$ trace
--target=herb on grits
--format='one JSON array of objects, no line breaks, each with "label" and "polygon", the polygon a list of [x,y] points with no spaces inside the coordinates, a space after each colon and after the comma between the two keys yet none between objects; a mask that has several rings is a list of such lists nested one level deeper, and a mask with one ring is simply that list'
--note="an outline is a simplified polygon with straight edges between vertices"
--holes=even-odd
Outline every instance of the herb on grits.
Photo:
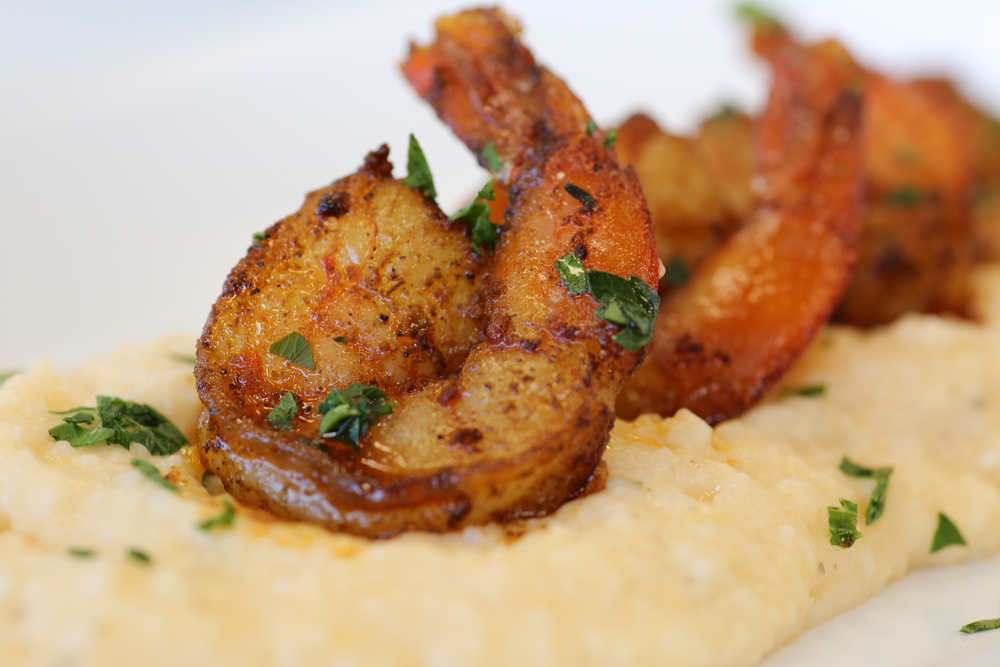
[{"label": "herb on grits", "polygon": [[938,524],[932,544],[930,549],[930,553],[934,553],[946,547],[953,545],[965,546],[967,543],[953,522],[943,513],[939,513],[938,518]]},{"label": "herb on grits", "polygon": [[79,558],[90,558],[96,556],[96,551],[90,548],[71,547],[68,550],[69,555]]},{"label": "herb on grits", "polygon": [[418,188],[423,191],[425,195],[433,199],[437,195],[430,169],[421,147],[413,134],[410,133],[407,165],[408,175],[404,181],[405,185]]},{"label": "herb on grits", "polygon": [[601,210],[601,208],[592,195],[584,189],[571,183],[566,183],[564,186],[565,191],[582,204],[591,212],[595,212]]},{"label": "herb on grits", "polygon": [[292,363],[312,370],[316,369],[312,347],[308,340],[298,331],[293,331],[271,345],[269,351],[288,360]]},{"label": "herb on grits", "polygon": [[596,317],[627,327],[614,336],[614,340],[627,349],[634,352],[651,339],[660,299],[654,290],[635,275],[631,275],[628,280],[614,274],[601,271],[584,269],[581,261],[575,253],[569,253],[556,260],[556,267],[561,279],[571,294],[590,292],[601,305],[595,312]]},{"label": "herb on grits", "polygon": [[490,139],[485,145],[483,149],[483,156],[491,172],[496,173],[500,171],[502,167],[502,163],[500,159],[494,142]]},{"label": "herb on grits", "polygon": [[10,371],[8,372],[0,372],[0,387],[9,379],[18,373],[18,371]]},{"label": "herb on grits", "polygon": [[477,255],[484,256],[482,247],[492,249],[496,244],[500,231],[500,225],[490,220],[490,208],[486,201],[495,201],[493,181],[489,180],[482,188],[470,204],[449,217],[449,221],[463,220],[468,224],[471,231],[472,245]]},{"label": "herb on grits", "polygon": [[857,503],[841,498],[840,507],[828,506],[828,515],[830,535],[830,544],[844,548],[850,548],[860,538],[865,536],[857,530]]},{"label": "herb on grits", "polygon": [[[66,411],[52,413],[70,415],[62,418],[64,423],[49,430],[49,434],[56,440],[68,441],[72,447],[80,447],[100,442],[115,443],[128,450],[132,442],[143,444],[153,456],[171,455],[187,444],[187,440],[177,427],[164,416],[149,405],[136,403],[122,399],[104,396],[96,396],[96,408],[80,407]],[[84,426],[93,424],[95,416],[100,420],[101,426]]]},{"label": "herb on grits", "polygon": [[135,561],[146,565],[151,564],[152,560],[148,554],[141,550],[134,548],[130,548],[127,552],[128,556]]},{"label": "herb on grits", "polygon": [[172,354],[171,357],[176,361],[183,363],[194,365],[197,363],[197,359],[193,355]]},{"label": "herb on grits", "polygon": [[996,618],[994,619],[982,620],[969,623],[960,628],[960,632],[968,634],[989,630],[1000,629],[1000,618]]},{"label": "herb on grits", "polygon": [[268,414],[266,418],[272,425],[282,430],[293,430],[292,422],[298,413],[299,406],[294,393],[289,391],[282,396],[278,403]]},{"label": "herb on grits", "polygon": [[871,468],[863,467],[851,461],[845,456],[838,467],[845,475],[861,478],[873,478],[876,482],[865,515],[867,525],[871,524],[880,517],[883,512],[888,482],[893,471],[893,467]]},{"label": "herb on grits", "polygon": [[132,466],[136,468],[146,477],[152,481],[169,490],[175,492],[180,492],[179,488],[162,476],[158,468],[150,463],[134,457],[130,462]]},{"label": "herb on grits", "polygon": [[216,529],[232,527],[236,514],[234,506],[225,500],[223,511],[218,515],[201,522],[198,526],[199,530],[208,531]]},{"label": "herb on grits", "polygon": [[320,404],[318,410],[322,417],[319,429],[320,437],[331,438],[359,447],[360,439],[381,416],[390,414],[396,403],[386,401],[387,395],[379,387],[355,382],[342,391],[334,387]]},{"label": "herb on grits", "polygon": [[790,392],[798,396],[807,397],[815,397],[824,395],[826,391],[826,386],[822,384],[817,384],[813,385],[808,385],[792,389]]}]

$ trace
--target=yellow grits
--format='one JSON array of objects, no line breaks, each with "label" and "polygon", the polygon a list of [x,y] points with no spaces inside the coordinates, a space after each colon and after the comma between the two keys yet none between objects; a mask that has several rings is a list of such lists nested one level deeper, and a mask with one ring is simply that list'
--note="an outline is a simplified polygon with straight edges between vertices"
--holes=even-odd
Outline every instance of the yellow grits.
[{"label": "yellow grits", "polygon": [[[76,450],[47,436],[60,419],[48,411],[93,404],[97,393],[149,403],[171,418],[192,440],[199,406],[189,365],[171,355],[190,353],[190,339],[172,339],[118,352],[64,375],[43,362],[0,388],[0,655],[3,665],[456,665],[662,665],[749,666],[811,626],[862,602],[911,568],[1000,553],[1000,317],[1000,269],[983,271],[979,303],[983,325],[913,315],[871,334],[831,327],[759,408],[714,430],[690,413],[617,423],[605,458],[610,475],[605,491],[569,503],[550,518],[526,523],[516,540],[493,525],[450,535],[410,534],[381,543],[329,533],[311,526],[273,521],[240,507],[233,527],[204,532],[197,524],[222,512],[225,495],[212,497],[200,483],[201,470],[191,456],[150,457],[142,446],[94,445]],[[845,476],[837,467],[843,455],[869,467],[894,466],[884,513],[849,550],[830,545],[826,508],[847,497],[864,510],[874,482]],[[928,554],[939,511],[951,517],[969,544]],[[178,494],[157,486],[129,464],[134,456],[151,461],[183,489]],[[823,384],[823,395],[803,397],[787,389]],[[128,555],[133,548],[150,556],[147,564]],[[92,549],[91,557],[71,556],[70,549]]]}]

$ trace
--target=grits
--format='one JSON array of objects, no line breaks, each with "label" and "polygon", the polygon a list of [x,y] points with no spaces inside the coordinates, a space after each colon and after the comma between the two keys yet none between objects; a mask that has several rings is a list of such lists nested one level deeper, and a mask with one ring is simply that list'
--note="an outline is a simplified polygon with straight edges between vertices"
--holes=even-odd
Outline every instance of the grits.
[{"label": "grits", "polygon": [[[751,665],[810,626],[861,602],[912,567],[955,562],[1000,551],[1000,335],[1000,269],[983,271],[979,303],[984,325],[914,315],[869,334],[830,327],[760,408],[714,429],[689,413],[617,423],[605,458],[610,474],[605,491],[570,502],[551,517],[526,523],[517,539],[495,525],[445,535],[411,534],[376,543],[303,525],[278,522],[240,507],[233,528],[205,532],[196,525],[224,507],[200,485],[200,464],[186,453],[152,459],[139,444],[130,451],[100,444],[76,450],[46,434],[60,419],[48,412],[92,403],[96,394],[115,395],[156,406],[192,438],[199,405],[188,365],[171,356],[192,346],[189,339],[173,339],[121,351],[62,376],[44,361],[0,388],[0,651],[4,665],[219,664],[262,665],[663,665]],[[844,497],[865,506],[873,482],[844,476],[836,467],[844,454],[864,466],[895,466],[883,515],[850,550],[829,545],[826,508]],[[938,511],[948,514],[969,543],[928,554]],[[128,463],[135,456],[150,460],[183,490],[178,495],[150,482]],[[823,396],[790,396],[786,388],[822,383]],[[128,549],[140,549],[152,558],[148,565],[128,557]],[[73,557],[70,548],[94,549],[90,558]]]}]

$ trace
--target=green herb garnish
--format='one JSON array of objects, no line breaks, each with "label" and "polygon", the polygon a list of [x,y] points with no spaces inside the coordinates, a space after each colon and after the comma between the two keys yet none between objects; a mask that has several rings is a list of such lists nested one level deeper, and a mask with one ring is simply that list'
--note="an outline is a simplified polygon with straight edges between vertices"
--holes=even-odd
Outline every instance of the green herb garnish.
[{"label": "green herb garnish", "polygon": [[312,370],[316,369],[312,347],[308,340],[298,331],[293,331],[271,345],[269,349],[270,352],[286,359],[292,363],[306,368]]},{"label": "green herb garnish", "polygon": [[885,197],[886,201],[892,204],[903,205],[913,205],[919,203],[923,198],[923,194],[920,189],[913,186],[903,186],[887,193]]},{"label": "green herb garnish", "polygon": [[72,547],[68,549],[69,555],[80,558],[90,558],[96,555],[96,551],[90,548],[84,548]]},{"label": "green herb garnish", "polygon": [[232,526],[236,515],[235,507],[227,501],[224,501],[224,510],[218,515],[208,519],[198,524],[198,528],[202,530],[207,531],[223,528],[228,528]]},{"label": "green herb garnish", "polygon": [[263,241],[266,237],[266,234],[262,232],[255,232],[252,236],[252,246],[255,248],[264,248]]},{"label": "green herb garnish", "polygon": [[778,19],[774,13],[755,4],[751,3],[738,3],[734,8],[737,17],[749,23],[755,28],[770,29],[779,29],[783,28],[782,22]]},{"label": "green herb garnish", "polygon": [[134,457],[130,462],[132,466],[136,468],[146,477],[150,480],[167,489],[174,492],[180,492],[179,488],[162,476],[158,468],[150,463]]},{"label": "green herb garnish", "polygon": [[196,357],[192,355],[171,354],[171,358],[179,362],[194,365],[197,363]]},{"label": "green herb garnish", "polygon": [[432,174],[421,147],[413,134],[410,134],[407,164],[408,174],[403,184],[421,189],[425,195],[433,199],[436,195]]},{"label": "green herb garnish", "polygon": [[851,461],[845,455],[838,468],[846,475],[862,478],[871,478],[877,480],[865,513],[866,525],[870,525],[881,516],[883,512],[888,482],[893,471],[893,467],[871,468],[863,467]]},{"label": "green herb garnish", "polygon": [[[96,396],[97,408],[82,407],[56,414],[74,414],[63,418],[63,423],[48,431],[54,439],[67,441],[72,447],[80,447],[104,441],[109,444],[115,443],[128,450],[132,441],[145,445],[151,454],[159,456],[172,454],[188,443],[178,428],[165,417],[150,406],[107,396]],[[80,424],[91,424],[95,415],[101,420],[101,427],[86,428]]]},{"label": "green herb garnish", "polygon": [[484,145],[483,152],[483,156],[491,173],[496,173],[500,171],[502,167],[502,163],[500,159],[494,142],[491,140]]},{"label": "green herb garnish", "polygon": [[333,338],[334,341],[341,344],[345,344],[349,341],[346,337],[342,336],[338,336]]},{"label": "green herb garnish", "polygon": [[822,384],[815,384],[813,385],[807,385],[791,389],[790,392],[795,395],[805,397],[815,397],[824,395],[826,391],[826,385]]},{"label": "green herb garnish", "polygon": [[593,137],[597,129],[597,123],[592,119],[588,119],[586,123],[586,132],[589,137]]},{"label": "green herb garnish", "polygon": [[290,391],[283,394],[277,405],[268,413],[266,420],[276,427],[283,430],[293,430],[292,422],[296,416],[299,408],[299,405],[293,392]]},{"label": "green herb garnish", "polygon": [[566,183],[564,186],[565,191],[584,205],[589,211],[594,212],[599,211],[600,207],[592,195],[581,187],[571,183]]},{"label": "green herb garnish", "polygon": [[929,553],[934,553],[946,547],[953,545],[965,546],[967,543],[953,522],[943,513],[939,513],[937,527]]},{"label": "green herb garnish", "polygon": [[15,375],[19,374],[19,371],[9,371],[5,372],[0,372],[0,387],[8,380]]},{"label": "green herb garnish", "polygon": [[498,240],[500,229],[500,225],[491,221],[489,217],[491,210],[486,201],[495,201],[495,194],[492,180],[489,180],[482,188],[470,204],[448,218],[452,221],[463,219],[470,227],[473,250],[479,255],[483,256],[483,248],[493,248]]},{"label": "green herb garnish", "polygon": [[148,554],[141,550],[133,548],[130,548],[126,553],[135,561],[146,565],[151,564],[152,560]]},{"label": "green herb garnish", "polygon": [[595,312],[596,317],[627,327],[614,336],[614,340],[627,349],[634,352],[651,339],[660,300],[655,290],[633,274],[627,279],[607,272],[585,270],[579,258],[572,252],[556,260],[557,269],[570,294],[590,292],[601,305]]},{"label": "green herb garnish", "polygon": [[994,618],[996,619],[982,620],[966,624],[960,628],[960,632],[968,634],[989,630],[1000,629],[1000,618]]},{"label": "green herb garnish", "polygon": [[839,499],[840,507],[828,506],[828,514],[830,537],[830,544],[844,548],[850,548],[856,541],[864,535],[857,530],[857,504],[845,499]]},{"label": "green herb garnish", "polygon": [[690,280],[690,273],[684,259],[679,256],[674,256],[665,266],[665,272],[662,279],[672,286],[677,287],[684,284]]},{"label": "green herb garnish", "polygon": [[615,142],[617,138],[618,126],[610,128],[606,133],[604,140],[604,146],[608,148],[612,147]]},{"label": "green herb garnish", "polygon": [[318,411],[322,416],[319,431],[321,437],[334,439],[350,444],[359,450],[361,438],[380,417],[391,413],[396,403],[384,401],[388,396],[379,387],[355,382],[342,391],[336,388],[331,390],[325,400],[319,404]]}]

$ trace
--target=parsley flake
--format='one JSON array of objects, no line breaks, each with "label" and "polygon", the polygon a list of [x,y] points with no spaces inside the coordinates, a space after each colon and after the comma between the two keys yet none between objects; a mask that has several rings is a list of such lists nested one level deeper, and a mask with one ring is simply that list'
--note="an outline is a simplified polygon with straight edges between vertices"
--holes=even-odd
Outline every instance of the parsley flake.
[{"label": "parsley flake", "polygon": [[396,403],[384,401],[388,396],[379,387],[355,382],[342,391],[336,388],[331,389],[326,399],[319,404],[318,411],[322,416],[319,431],[321,437],[334,439],[353,445],[356,449],[360,449],[360,439],[381,416],[390,414]]},{"label": "parsley flake", "polygon": [[255,248],[264,248],[263,241],[266,237],[267,238],[265,233],[261,232],[255,232],[252,236],[252,246]]},{"label": "parsley flake", "polygon": [[292,422],[298,413],[299,406],[294,393],[290,391],[283,394],[277,405],[270,411],[266,417],[267,421],[276,427],[282,430],[293,430]]},{"label": "parsley flake", "polygon": [[423,151],[414,135],[410,133],[407,164],[408,174],[404,181],[404,185],[418,188],[423,191],[425,195],[433,199],[437,194],[435,189],[432,175]]},{"label": "parsley flake", "polygon": [[171,358],[178,362],[193,365],[197,363],[196,357],[192,355],[171,354]]},{"label": "parsley flake", "polygon": [[68,549],[69,555],[79,558],[90,558],[96,556],[96,550],[89,548],[72,547]]},{"label": "parsley flake", "polygon": [[312,347],[308,340],[298,331],[293,331],[271,345],[269,351],[288,360],[292,363],[312,370],[316,369]]},{"label": "parsley flake", "polygon": [[485,144],[482,152],[488,168],[492,173],[496,173],[500,171],[502,167],[502,163],[500,159],[494,142],[491,140]]},{"label": "parsley flake", "polygon": [[500,225],[491,221],[489,217],[491,212],[490,208],[486,201],[495,201],[495,195],[493,181],[489,180],[482,188],[470,204],[448,218],[452,221],[463,219],[470,227],[473,250],[478,255],[483,256],[483,247],[490,249],[494,247],[498,239],[500,231]]},{"label": "parsley flake", "polygon": [[780,29],[784,26],[775,14],[752,3],[739,3],[734,8],[738,18],[747,22],[756,28],[767,29]]},{"label": "parsley flake", "polygon": [[[171,455],[187,444],[186,438],[175,425],[151,406],[106,396],[96,396],[97,408],[82,407],[56,414],[73,414],[63,418],[63,423],[49,430],[49,434],[57,441],[67,441],[72,447],[81,447],[100,442],[115,443],[128,450],[132,442],[143,444],[153,456]],[[101,420],[101,426],[86,428],[80,424],[92,424],[95,415]]]},{"label": "parsley flake", "polygon": [[0,387],[8,380],[15,375],[19,374],[19,371],[9,371],[5,372],[0,372]]},{"label": "parsley flake", "polygon": [[134,467],[147,478],[157,484],[173,492],[180,492],[179,488],[165,478],[163,476],[157,467],[150,463],[137,458],[133,458],[130,463]]},{"label": "parsley flake", "polygon": [[815,397],[824,395],[826,391],[826,386],[823,384],[814,384],[812,385],[807,385],[791,389],[790,392],[795,395],[805,397]]},{"label": "parsley flake", "polygon": [[994,619],[976,621],[965,625],[960,628],[960,632],[968,634],[989,630],[1000,629],[1000,618],[996,618]]},{"label": "parsley flake", "polygon": [[348,340],[346,337],[342,336],[338,336],[333,338],[334,341],[340,344],[347,344]]},{"label": "parsley flake", "polygon": [[844,548],[850,548],[856,541],[864,535],[857,530],[857,503],[841,498],[840,507],[828,506],[828,516],[830,536],[830,544]]},{"label": "parsley flake", "polygon": [[930,553],[934,553],[949,546],[954,545],[965,546],[967,543],[953,522],[943,513],[939,513],[938,518],[938,523],[934,538],[930,549]]},{"label": "parsley flake", "polygon": [[588,137],[593,137],[597,129],[597,123],[592,119],[588,119],[586,123],[586,132]]},{"label": "parsley flake", "polygon": [[888,482],[893,471],[893,467],[871,468],[863,467],[851,461],[845,456],[838,467],[844,474],[855,477],[875,479],[876,483],[872,493],[865,513],[866,525],[874,523],[883,513]]},{"label": "parsley flake", "polygon": [[130,548],[126,553],[135,561],[142,564],[147,565],[151,564],[152,560],[150,556],[144,551],[134,548]]},{"label": "parsley flake", "polygon": [[604,140],[604,145],[607,149],[613,146],[617,138],[618,128],[617,126],[611,128],[606,132]]},{"label": "parsley flake", "polygon": [[592,195],[581,187],[571,183],[566,183],[564,186],[565,191],[584,205],[589,211],[594,212],[601,210],[601,208]]},{"label": "parsley flake", "polygon": [[208,519],[198,524],[199,529],[205,531],[209,531],[222,528],[228,528],[232,526],[236,516],[236,512],[234,507],[229,501],[224,501],[224,508],[222,512],[216,516]]},{"label": "parsley flake", "polygon": [[614,340],[627,349],[634,352],[651,340],[660,298],[652,288],[634,274],[627,279],[608,272],[586,270],[574,252],[556,259],[556,269],[570,294],[590,292],[601,305],[595,312],[596,316],[626,328],[614,336]]}]

